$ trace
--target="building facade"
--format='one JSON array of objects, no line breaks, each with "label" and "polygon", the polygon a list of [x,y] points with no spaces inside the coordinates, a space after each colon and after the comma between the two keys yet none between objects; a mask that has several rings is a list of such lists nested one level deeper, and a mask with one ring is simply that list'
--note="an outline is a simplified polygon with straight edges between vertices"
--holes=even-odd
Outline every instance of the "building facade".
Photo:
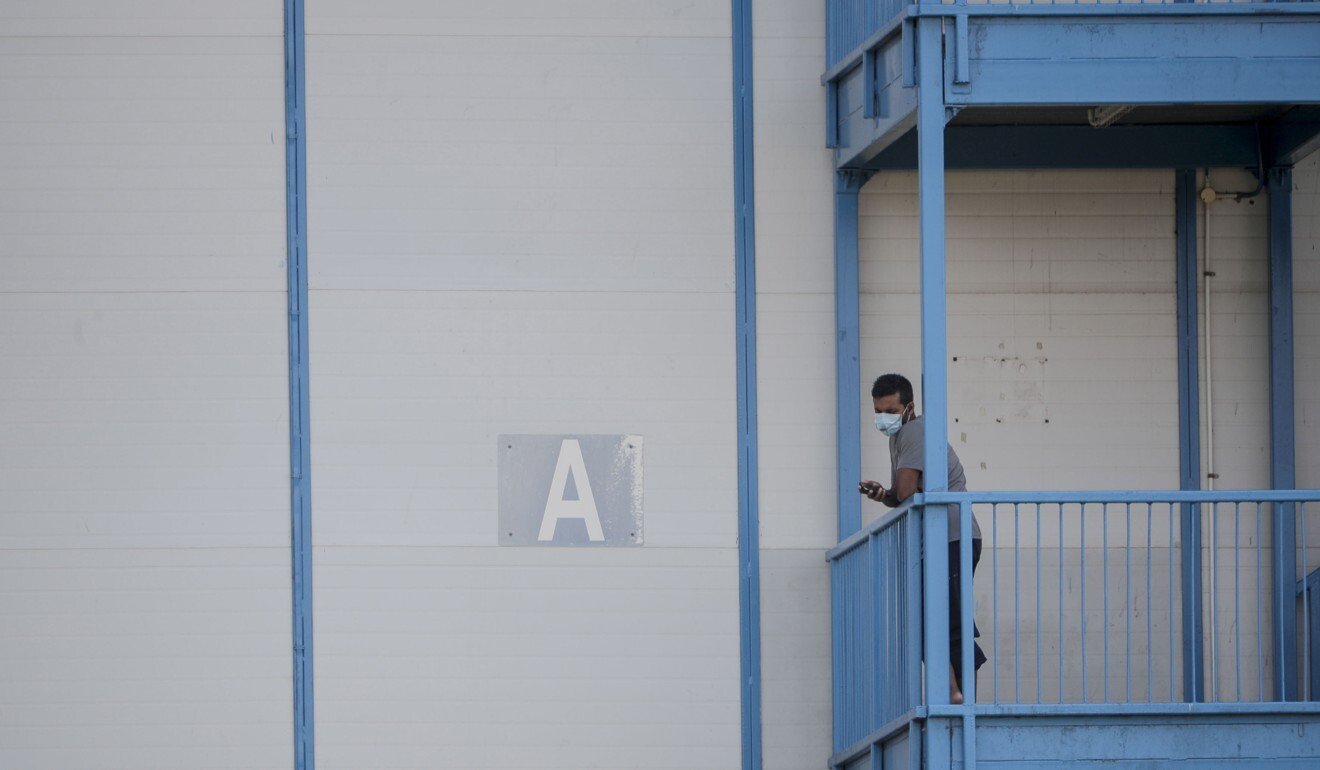
[{"label": "building facade", "polygon": [[[826,3],[624,2],[10,3],[0,9],[0,768],[820,768],[836,751],[829,549],[839,543],[835,153],[827,148]],[[1177,183],[1172,167],[951,170],[947,175],[948,434],[976,490],[1179,490]],[[1179,623],[1172,593],[1146,592],[1147,605],[1098,605],[1110,581],[1075,535],[1123,535],[1038,510],[1034,542],[994,530],[977,576],[977,614],[992,660],[977,682],[982,698],[998,687],[1101,699],[1132,673],[1111,670],[1108,629],[1129,620],[1167,630]],[[1199,208],[1199,476],[1212,474],[1218,489],[1270,489],[1269,208],[1247,167],[1206,167],[1195,171],[1195,187],[1221,193]],[[501,545],[501,436],[641,436],[644,537],[635,548]],[[922,376],[918,173],[882,170],[858,194],[860,377],[855,384],[861,472],[887,482],[887,442],[869,429],[869,382],[876,374]],[[1320,487],[1320,155],[1292,168],[1296,489]],[[1269,638],[1241,617],[1206,609],[1208,683],[1263,701],[1276,664]],[[1256,520],[1211,523],[1203,578],[1238,610],[1269,600],[1256,571]],[[1009,600],[992,578],[1040,569],[1017,549],[1057,535],[1058,605],[1032,604],[1017,627],[988,622],[989,607]],[[1302,506],[1304,574],[1320,566],[1320,504]],[[1183,658],[1153,654],[1139,696],[1177,677]],[[1175,535],[1142,541],[1156,566],[1173,564]],[[1072,593],[1100,579],[1091,608],[1067,619]],[[1043,640],[1058,646],[1047,667],[1019,650]]]}]

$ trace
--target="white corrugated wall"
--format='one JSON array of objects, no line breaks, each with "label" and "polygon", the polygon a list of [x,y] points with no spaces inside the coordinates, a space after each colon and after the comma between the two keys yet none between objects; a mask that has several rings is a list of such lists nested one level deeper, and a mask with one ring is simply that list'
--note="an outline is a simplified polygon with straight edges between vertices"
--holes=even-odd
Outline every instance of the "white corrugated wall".
[{"label": "white corrugated wall", "polygon": [[769,770],[793,770],[822,766],[830,752],[831,700],[829,577],[824,552],[836,542],[833,215],[833,177],[830,153],[824,146],[824,91],[819,80],[824,58],[824,4],[775,0],[756,3],[754,13],[758,343],[763,711],[764,766]]},{"label": "white corrugated wall", "polygon": [[[736,768],[739,730],[730,25],[727,2],[349,3],[338,0],[307,9],[318,766],[324,767]],[[8,3],[2,13],[0,240],[0,424],[0,768],[271,768],[291,766],[282,18],[277,3],[101,3]],[[1169,488],[1177,484],[1171,172],[956,172],[949,177],[951,433],[974,488]],[[819,766],[830,750],[828,547],[835,541],[832,177],[823,139],[823,5],[774,0],[754,9],[765,767]],[[642,433],[646,438],[646,547],[604,550],[497,548],[495,437],[502,433]],[[1224,487],[1268,484],[1263,202],[1214,204],[1216,469]],[[919,377],[915,175],[883,174],[862,194],[864,471],[884,477],[886,444],[870,428],[864,387],[882,370]],[[1320,484],[1320,315],[1320,160],[1295,171],[1298,485]],[[1011,658],[998,653],[980,684],[1012,675]],[[1250,186],[1241,172],[1213,171],[1216,187]]]},{"label": "white corrugated wall", "polygon": [[0,767],[17,769],[276,768],[292,766],[287,367],[286,351],[282,15],[279,3],[244,1],[224,3],[7,2],[0,15],[0,360]]},{"label": "white corrugated wall", "polygon": [[[312,392],[316,578],[318,767],[729,768],[739,764],[736,390],[735,386],[730,18],[727,2],[540,3],[522,0],[482,4],[410,2],[308,4],[308,49]],[[496,436],[507,433],[626,433],[644,435],[646,546],[619,550],[498,547]]]}]

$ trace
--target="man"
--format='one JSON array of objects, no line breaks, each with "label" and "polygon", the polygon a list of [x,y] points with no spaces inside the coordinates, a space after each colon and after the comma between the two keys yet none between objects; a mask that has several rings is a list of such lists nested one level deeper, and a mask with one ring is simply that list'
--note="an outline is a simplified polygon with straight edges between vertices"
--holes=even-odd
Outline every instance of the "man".
[{"label": "man", "polygon": [[[875,380],[872,391],[876,428],[890,438],[891,482],[887,489],[876,481],[862,481],[858,488],[860,493],[891,508],[895,507],[923,488],[924,442],[924,421],[915,414],[912,384],[899,374],[885,374]],[[960,514],[957,506],[948,506],[948,538],[951,676],[950,681],[950,701],[956,705],[964,702],[958,675],[962,638],[961,619],[960,544]],[[948,491],[966,491],[965,474],[960,461],[953,449],[948,447]],[[972,559],[973,573],[980,557],[982,541],[979,526],[973,516],[972,521]],[[974,666],[977,671],[988,660],[979,645],[974,642]],[[974,625],[974,638],[980,635]]]}]

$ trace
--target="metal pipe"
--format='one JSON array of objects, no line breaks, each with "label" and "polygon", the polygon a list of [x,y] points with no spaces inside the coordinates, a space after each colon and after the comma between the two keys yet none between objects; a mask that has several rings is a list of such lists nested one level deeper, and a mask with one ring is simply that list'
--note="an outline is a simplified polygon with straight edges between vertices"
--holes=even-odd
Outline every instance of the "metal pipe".
[{"label": "metal pipe", "polygon": [[[1203,248],[1204,252],[1202,276],[1204,315],[1204,352],[1206,408],[1206,485],[1208,490],[1214,491],[1217,477],[1215,467],[1213,365],[1212,328],[1212,279],[1215,275],[1211,263],[1211,206],[1218,196],[1210,184],[1207,170],[1200,197],[1203,204],[1204,224]],[[1211,700],[1217,700],[1217,658],[1218,612],[1217,595],[1218,561],[1217,508],[1213,504],[1209,508],[1210,543],[1209,556],[1210,652],[1209,650]]]},{"label": "metal pipe", "polygon": [[[1214,410],[1213,387],[1212,313],[1212,283],[1211,278],[1215,277],[1211,263],[1211,239],[1210,220],[1211,206],[1217,198],[1217,193],[1210,185],[1207,170],[1200,196],[1204,210],[1203,264],[1204,344],[1206,407],[1206,467],[1207,489],[1214,490],[1217,477],[1214,458]],[[1214,556],[1212,550],[1212,565]]]}]

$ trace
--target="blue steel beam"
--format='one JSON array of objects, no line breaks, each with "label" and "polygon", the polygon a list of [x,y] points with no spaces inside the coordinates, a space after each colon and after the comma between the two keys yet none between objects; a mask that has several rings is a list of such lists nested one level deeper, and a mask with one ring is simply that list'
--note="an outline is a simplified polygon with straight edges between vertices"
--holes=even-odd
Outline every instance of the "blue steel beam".
[{"label": "blue steel beam", "polygon": [[759,548],[759,477],[757,411],[755,231],[753,104],[752,0],[733,0],[732,7],[735,248],[739,510],[738,528],[739,566],[741,738],[742,770],[758,770],[762,765],[761,648]]},{"label": "blue steel beam", "polygon": [[921,16],[945,16],[1086,17],[1098,17],[1102,20],[1118,17],[1149,17],[1162,18],[1186,16],[1209,18],[1228,16],[1251,17],[1291,17],[1320,13],[1320,7],[1284,0],[1269,2],[1194,3],[1187,0],[1174,0],[1173,4],[1153,0],[1143,3],[1104,4],[1087,2],[1066,4],[1040,3],[1024,0],[1011,3],[994,3],[978,4],[931,2],[905,3],[895,0],[886,0],[884,8],[876,8],[874,3],[868,3],[870,13],[865,18],[857,12],[857,0],[827,0],[826,57],[832,72],[857,65],[865,51],[872,49],[878,39],[894,26]]},{"label": "blue steel beam", "polygon": [[[1118,126],[1101,129],[1071,125],[975,126],[950,125],[946,130],[946,168],[955,169],[1119,168],[1222,167],[1255,167],[1258,161],[1255,129],[1252,125],[1235,124],[1229,125],[1174,125]],[[864,166],[873,170],[912,170],[916,168],[917,141],[915,132],[907,132]]]},{"label": "blue steel beam", "polygon": [[[1219,703],[1128,703],[1046,704],[982,704],[975,707],[976,715],[987,717],[1119,717],[1140,720],[1156,716],[1167,717],[1194,716],[1240,716],[1247,715],[1266,716],[1311,715],[1320,714],[1320,702],[1294,703],[1223,702]],[[930,707],[928,714],[952,716],[957,713],[955,707]]]},{"label": "blue steel beam", "polygon": [[[1291,209],[1292,167],[1275,167],[1266,174],[1269,211],[1268,269],[1270,364],[1271,485],[1274,489],[1293,489],[1296,485],[1295,456],[1293,315],[1292,217]],[[1298,673],[1296,601],[1296,510],[1293,504],[1281,503],[1273,506],[1273,529],[1271,546],[1271,577],[1273,600],[1274,651],[1277,659],[1274,681],[1274,696],[1278,701],[1298,700]]]},{"label": "blue steel beam", "polygon": [[[1176,237],[1176,298],[1179,408],[1178,413],[1180,490],[1199,490],[1201,486],[1199,369],[1197,289],[1198,283],[1196,225],[1196,173],[1194,169],[1181,169],[1176,172],[1175,193]],[[1180,530],[1182,613],[1182,644],[1184,701],[1204,701],[1201,559],[1201,521],[1199,504],[1185,503],[1181,506]]]},{"label": "blue steel beam", "polygon": [[[934,492],[947,491],[947,328],[946,307],[944,134],[946,115],[943,94],[942,19],[921,19],[916,24],[917,81],[918,183],[920,222],[920,259],[922,382],[925,439],[923,489]],[[922,513],[924,547],[923,604],[926,704],[936,705],[949,703],[949,625],[947,505],[924,505]],[[928,769],[935,770],[948,766],[949,756],[946,733],[929,726],[926,731]]]},{"label": "blue steel beam", "polygon": [[937,0],[920,0],[904,9],[910,17],[945,17],[963,15],[971,17],[1002,16],[1019,17],[1098,17],[1098,21],[1108,21],[1115,17],[1152,18],[1185,17],[1203,18],[1226,17],[1250,17],[1259,21],[1268,17],[1284,18],[1320,14],[1320,6],[1308,5],[1316,0],[1230,0],[1212,3],[1201,0],[1142,0],[1117,4],[1109,4],[1087,0],[1065,4],[1044,3],[1037,0],[1017,0],[1001,3],[970,4],[964,3],[950,4]]},{"label": "blue steel beam", "polygon": [[305,101],[304,0],[284,0],[285,105],[286,117],[286,251],[287,277],[291,492],[291,523],[294,758],[295,770],[315,770],[313,640],[310,421],[307,300],[308,294],[307,255],[307,199]]},{"label": "blue steel beam", "polygon": [[1320,89],[1320,15],[1300,14],[1291,16],[1182,16],[1118,18],[1081,18],[1026,16],[974,16],[971,20],[970,83],[954,85],[954,73],[946,73],[946,100],[951,104],[972,105],[1233,104],[1288,104],[1312,102]]},{"label": "blue steel beam", "polygon": [[1291,166],[1303,160],[1313,152],[1320,148],[1320,105],[1302,105],[1293,108],[1272,125],[1270,135],[1271,155],[1269,166]]},{"label": "blue steel beam", "polygon": [[860,397],[858,390],[862,383],[860,367],[859,278],[859,192],[868,177],[863,173],[839,172],[836,176],[834,207],[836,355],[836,430],[838,478],[837,491],[838,538],[842,540],[861,528],[860,497],[854,490],[862,477],[860,453],[861,435]]},{"label": "blue steel beam", "polygon": [[859,66],[827,74],[826,84],[830,107],[827,113],[827,132],[831,140],[830,147],[836,147],[835,160],[837,168],[854,168],[862,165],[915,125],[916,94],[914,88],[904,86],[904,79],[911,74],[912,67],[907,57],[912,34],[901,26],[895,26],[859,60]]}]

